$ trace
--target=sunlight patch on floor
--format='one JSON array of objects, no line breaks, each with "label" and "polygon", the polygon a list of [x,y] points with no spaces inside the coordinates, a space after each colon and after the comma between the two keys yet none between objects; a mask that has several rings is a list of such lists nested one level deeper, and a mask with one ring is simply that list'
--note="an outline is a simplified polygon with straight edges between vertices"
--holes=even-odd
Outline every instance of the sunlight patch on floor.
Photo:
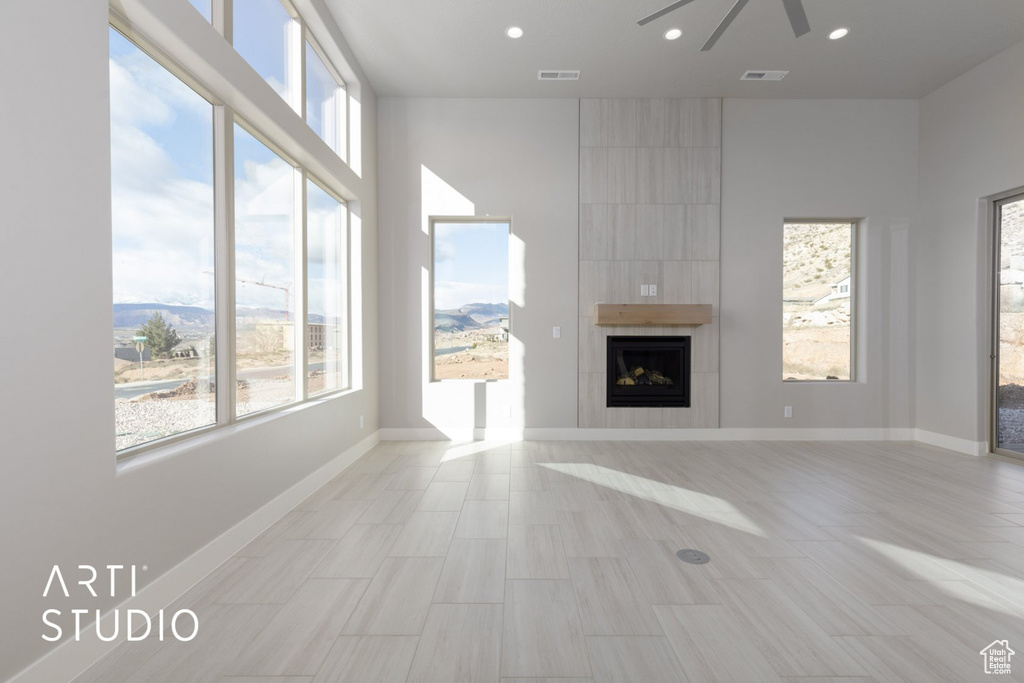
[{"label": "sunlight patch on floor", "polygon": [[[922,580],[928,581],[928,585],[959,601],[1012,616],[1019,616],[1024,608],[1024,580],[1010,575],[923,552],[860,536],[854,536],[857,540],[889,561]],[[945,570],[949,575],[945,578],[938,578],[936,574]]]},{"label": "sunlight patch on floor", "polygon": [[768,537],[763,529],[734,505],[718,497],[670,484],[592,464],[554,463],[539,463],[542,467],[605,487],[718,524],[761,537]]}]

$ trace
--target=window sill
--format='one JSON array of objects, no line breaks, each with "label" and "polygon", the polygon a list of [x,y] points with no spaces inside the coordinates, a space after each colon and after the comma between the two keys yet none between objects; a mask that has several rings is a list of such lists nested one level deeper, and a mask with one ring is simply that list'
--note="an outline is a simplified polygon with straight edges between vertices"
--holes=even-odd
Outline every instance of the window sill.
[{"label": "window sill", "polygon": [[116,476],[156,463],[194,449],[212,445],[218,442],[232,437],[244,431],[273,421],[285,416],[306,410],[318,405],[358,393],[361,389],[346,389],[318,395],[299,402],[294,402],[236,418],[231,423],[211,425],[137,446],[117,453]]}]

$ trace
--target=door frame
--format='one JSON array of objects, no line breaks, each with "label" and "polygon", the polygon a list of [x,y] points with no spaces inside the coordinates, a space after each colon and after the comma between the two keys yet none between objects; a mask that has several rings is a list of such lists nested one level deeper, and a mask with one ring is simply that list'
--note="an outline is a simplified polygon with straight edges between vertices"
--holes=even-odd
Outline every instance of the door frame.
[{"label": "door frame", "polygon": [[989,453],[1020,459],[1024,459],[1024,453],[999,448],[998,430],[999,424],[999,402],[998,398],[999,380],[1000,336],[1001,254],[1002,232],[1001,210],[1004,205],[1024,200],[1024,186],[989,197],[986,203],[987,213],[986,220],[991,245],[989,262],[990,314],[990,341],[989,356],[990,360],[989,423]]}]

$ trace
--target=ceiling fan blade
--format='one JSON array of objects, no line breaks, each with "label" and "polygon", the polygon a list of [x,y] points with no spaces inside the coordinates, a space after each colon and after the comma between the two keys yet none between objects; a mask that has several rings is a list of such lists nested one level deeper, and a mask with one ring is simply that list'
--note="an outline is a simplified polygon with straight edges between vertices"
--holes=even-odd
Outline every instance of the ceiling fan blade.
[{"label": "ceiling fan blade", "polygon": [[711,49],[743,8],[747,4],[749,0],[738,0],[722,21],[715,31],[701,49],[701,51],[707,51]]},{"label": "ceiling fan blade", "polygon": [[675,10],[692,2],[694,0],[679,0],[652,14],[643,18],[636,23],[641,26],[642,26],[663,16]]},{"label": "ceiling fan blade", "polygon": [[792,27],[797,38],[809,32],[810,28],[806,13],[803,6],[802,0],[782,0],[785,9]]}]

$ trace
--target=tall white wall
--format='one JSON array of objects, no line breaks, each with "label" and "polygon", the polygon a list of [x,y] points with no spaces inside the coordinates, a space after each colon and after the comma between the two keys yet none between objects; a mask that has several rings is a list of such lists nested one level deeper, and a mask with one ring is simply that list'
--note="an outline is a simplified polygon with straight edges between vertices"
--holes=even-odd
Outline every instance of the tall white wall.
[{"label": "tall white wall", "polygon": [[[914,225],[917,202],[918,102],[910,100],[763,100],[726,99],[723,108],[723,169],[721,248],[721,427],[883,428],[912,426],[909,338],[912,324],[909,291],[909,232]],[[832,218],[862,218],[858,249],[857,381],[846,383],[783,383],[782,378],[782,225],[785,218]],[[793,419],[783,419],[783,406],[793,405]]]},{"label": "tall white wall", "polygon": [[[382,427],[462,436],[475,429],[575,426],[577,374],[577,272],[579,109],[577,100],[424,99],[384,98],[380,100],[380,261]],[[430,215],[487,215],[512,217],[510,380],[496,382],[428,381],[427,341],[432,329],[427,296],[428,243],[427,220]],[[561,326],[561,339],[552,338],[553,326]]]},{"label": "tall white wall", "polygon": [[992,227],[980,220],[984,198],[1024,186],[1024,41],[1003,52],[923,98],[920,103],[920,221],[913,237],[917,310],[916,323],[916,425],[920,429],[974,442],[987,440],[989,373],[989,239]]},{"label": "tall white wall", "polygon": [[[144,465],[119,472],[115,465],[110,343],[112,326],[107,6],[106,0],[8,3],[0,27],[0,56],[5,94],[0,100],[0,124],[6,132],[0,178],[0,203],[4,208],[0,238],[0,289],[3,293],[5,324],[0,327],[0,577],[4,618],[0,643],[0,679],[5,680],[53,647],[42,639],[44,608],[110,608],[124,597],[57,603],[41,596],[52,565],[148,565],[149,571],[139,574],[140,589],[267,502],[377,429],[377,405],[376,102],[371,88],[361,87],[363,172],[350,188],[361,198],[363,347],[362,390],[191,440]],[[206,24],[184,3],[151,2],[154,17],[196,26],[183,40],[204,50],[251,99],[277,97],[227,46],[217,47]],[[279,109],[270,111],[270,122],[283,134],[304,140],[313,133],[294,115]],[[358,415],[365,415],[365,429],[358,430]]]}]

